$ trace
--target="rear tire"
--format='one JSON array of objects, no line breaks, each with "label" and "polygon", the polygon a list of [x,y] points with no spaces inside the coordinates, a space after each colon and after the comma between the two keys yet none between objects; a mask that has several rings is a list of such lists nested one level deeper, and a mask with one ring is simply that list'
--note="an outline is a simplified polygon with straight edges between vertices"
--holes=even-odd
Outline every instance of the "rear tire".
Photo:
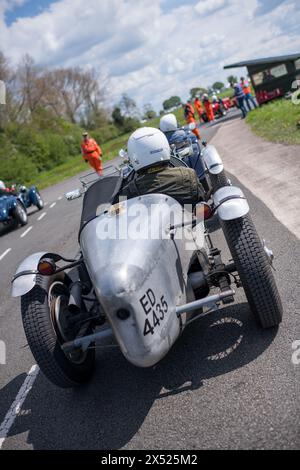
[{"label": "rear tire", "polygon": [[230,184],[228,179],[224,170],[223,170],[218,174],[211,174],[210,172],[209,176],[211,181],[211,184],[213,189],[213,193],[214,193],[219,189],[225,186],[229,186]]},{"label": "rear tire", "polygon": [[16,206],[13,213],[13,217],[15,220],[18,227],[18,225],[25,226],[28,222],[28,216],[26,210],[23,205],[20,201],[17,201]]},{"label": "rear tire", "polygon": [[268,258],[263,248],[255,227],[249,214],[248,215],[231,221],[221,221],[221,225],[238,272],[250,307],[257,321],[262,328],[270,328],[279,325],[282,320],[283,311],[280,297]]},{"label": "rear tire", "polygon": [[88,349],[81,361],[73,362],[62,350],[59,338],[59,333],[56,333],[51,316],[48,301],[48,297],[49,287],[47,278],[38,275],[37,283],[33,289],[21,298],[21,309],[23,324],[28,344],[35,359],[41,370],[48,379],[54,384],[62,388],[68,388],[77,386],[89,380],[93,373],[95,361],[95,349]]}]

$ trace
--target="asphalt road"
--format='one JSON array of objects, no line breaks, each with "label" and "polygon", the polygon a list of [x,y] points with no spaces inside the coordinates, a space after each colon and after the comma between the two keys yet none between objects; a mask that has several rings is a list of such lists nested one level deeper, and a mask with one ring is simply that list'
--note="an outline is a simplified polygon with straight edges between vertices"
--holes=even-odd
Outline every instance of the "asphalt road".
[{"label": "asphalt road", "polygon": [[[197,449],[217,448],[224,449],[269,448],[294,449],[300,446],[299,424],[300,412],[300,365],[292,365],[292,342],[300,340],[299,317],[299,300],[300,250],[299,241],[275,218],[261,200],[242,186],[248,198],[253,218],[259,232],[276,254],[276,276],[284,306],[284,320],[278,331],[262,331],[256,326],[242,290],[238,291],[236,303],[206,317],[190,326],[165,359],[154,368],[145,370],[136,368],[128,363],[117,349],[109,349],[97,353],[97,366],[93,380],[87,385],[75,390],[61,390],[51,384],[39,373],[2,445],[3,449]],[[77,236],[82,200],[67,202],[63,197],[64,192],[79,186],[74,178],[42,192],[47,204],[44,211],[31,213],[28,225],[24,228],[3,234],[0,238],[0,339],[6,343],[6,365],[0,365],[0,427],[34,362],[23,332],[20,311],[20,301],[10,298],[10,280],[21,260],[31,253],[46,250],[72,256],[78,251]],[[213,239],[218,246],[226,251],[225,241],[220,230],[212,225]],[[202,136],[210,140],[218,126],[205,126]]]}]

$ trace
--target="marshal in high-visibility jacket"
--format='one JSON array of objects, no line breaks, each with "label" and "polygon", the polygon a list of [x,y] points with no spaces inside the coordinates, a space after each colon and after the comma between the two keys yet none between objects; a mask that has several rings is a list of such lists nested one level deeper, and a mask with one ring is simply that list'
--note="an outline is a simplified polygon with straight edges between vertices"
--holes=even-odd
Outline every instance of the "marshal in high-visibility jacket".
[{"label": "marshal in high-visibility jacket", "polygon": [[92,166],[99,176],[103,176],[102,157],[102,151],[100,147],[97,143],[93,138],[89,137],[88,133],[83,133],[83,140],[81,144],[81,148],[83,159],[90,164],[91,168]]},{"label": "marshal in high-visibility jacket", "polygon": [[194,102],[194,106],[198,114],[200,122],[204,121],[203,120],[202,117],[203,111],[203,107],[201,102],[199,98],[197,97],[196,97]]},{"label": "marshal in high-visibility jacket", "polygon": [[203,97],[203,104],[206,111],[207,118],[209,122],[214,121],[215,119],[213,108],[211,103],[207,94],[206,93]]},{"label": "marshal in high-visibility jacket", "polygon": [[[195,111],[191,103],[189,101],[187,104],[183,105],[184,111],[184,116],[188,125],[192,123],[196,125],[195,115]],[[196,136],[199,140],[201,138],[199,130],[196,126],[192,131]]]}]

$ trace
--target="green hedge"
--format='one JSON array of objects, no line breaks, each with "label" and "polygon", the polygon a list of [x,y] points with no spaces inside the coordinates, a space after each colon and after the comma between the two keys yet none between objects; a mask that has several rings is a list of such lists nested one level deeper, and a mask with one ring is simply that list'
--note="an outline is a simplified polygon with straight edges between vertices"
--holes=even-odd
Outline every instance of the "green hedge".
[{"label": "green hedge", "polygon": [[38,171],[36,166],[34,162],[30,159],[20,153],[17,149],[16,145],[12,144],[3,134],[0,134],[0,179],[4,181],[8,184],[15,183],[20,183],[28,181],[29,179],[38,175]]},{"label": "green hedge", "polygon": [[116,128],[116,126],[112,124],[107,125],[99,128],[94,131],[91,131],[91,136],[96,140],[99,145],[103,145],[104,143],[108,141],[116,138],[120,135],[120,131]]},{"label": "green hedge", "polygon": [[50,119],[47,115],[38,113],[42,120],[38,121],[37,117],[29,124],[11,123],[5,127],[5,130],[0,133],[0,178],[9,184],[13,182],[26,183],[36,178],[41,172],[52,169],[63,163],[68,159],[80,154],[80,144],[82,137],[82,131],[80,127],[66,122],[60,119]]}]

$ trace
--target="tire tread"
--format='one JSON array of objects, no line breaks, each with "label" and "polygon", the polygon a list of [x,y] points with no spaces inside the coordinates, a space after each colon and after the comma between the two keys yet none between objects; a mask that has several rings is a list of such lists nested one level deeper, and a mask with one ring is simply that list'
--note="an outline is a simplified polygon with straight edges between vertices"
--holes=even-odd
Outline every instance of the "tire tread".
[{"label": "tire tread", "polygon": [[241,279],[248,302],[255,317],[259,324],[264,328],[270,328],[278,325],[282,319],[283,310],[281,300],[271,268],[270,264],[250,215],[248,215],[235,220],[221,222],[222,228],[234,261]]}]

